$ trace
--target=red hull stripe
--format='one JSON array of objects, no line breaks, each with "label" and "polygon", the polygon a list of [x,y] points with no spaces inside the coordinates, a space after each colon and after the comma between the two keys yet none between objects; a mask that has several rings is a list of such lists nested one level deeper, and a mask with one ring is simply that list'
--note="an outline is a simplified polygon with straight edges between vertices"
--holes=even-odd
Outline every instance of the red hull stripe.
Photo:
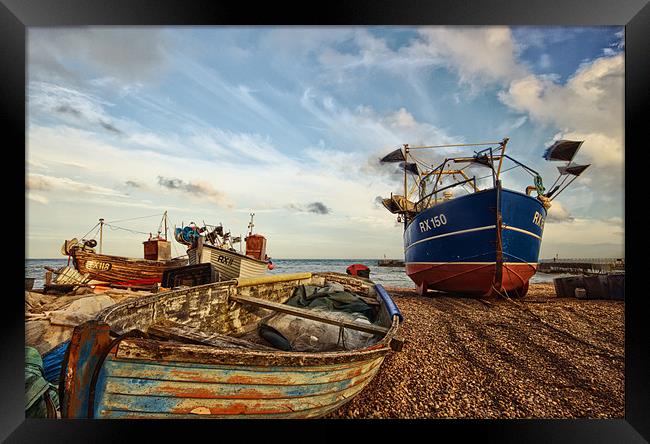
[{"label": "red hull stripe", "polygon": [[[418,285],[425,285],[431,289],[451,292],[474,293],[486,293],[491,289],[494,282],[496,267],[495,262],[476,262],[448,263],[406,263],[406,271],[410,278]],[[507,291],[514,290],[523,287],[536,272],[537,263],[504,263],[501,287]]]}]

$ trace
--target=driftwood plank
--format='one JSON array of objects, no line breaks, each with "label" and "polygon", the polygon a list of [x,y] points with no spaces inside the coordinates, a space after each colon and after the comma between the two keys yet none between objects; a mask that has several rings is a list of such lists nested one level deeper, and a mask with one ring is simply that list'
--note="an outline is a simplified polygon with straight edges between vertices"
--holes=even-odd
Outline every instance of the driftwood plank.
[{"label": "driftwood plank", "polygon": [[368,333],[384,335],[388,332],[388,328],[371,324],[367,324],[338,319],[331,315],[317,312],[313,310],[286,305],[247,296],[237,296],[231,295],[229,299],[241,303],[255,306],[304,318],[322,322]]},{"label": "driftwood plank", "polygon": [[154,336],[183,342],[229,348],[240,348],[264,350],[276,350],[270,347],[245,340],[215,333],[209,334],[188,326],[168,320],[160,320],[148,327],[147,333]]}]

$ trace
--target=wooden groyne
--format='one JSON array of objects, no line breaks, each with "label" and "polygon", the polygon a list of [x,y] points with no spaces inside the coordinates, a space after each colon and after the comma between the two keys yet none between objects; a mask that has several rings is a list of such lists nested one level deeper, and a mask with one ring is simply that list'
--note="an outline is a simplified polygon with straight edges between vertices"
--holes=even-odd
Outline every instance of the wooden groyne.
[{"label": "wooden groyne", "polygon": [[538,265],[537,271],[547,273],[590,273],[605,274],[616,271],[620,271],[625,269],[625,263],[624,259],[618,259],[614,258],[602,259],[597,258],[593,259],[590,258],[586,259],[541,260]]}]

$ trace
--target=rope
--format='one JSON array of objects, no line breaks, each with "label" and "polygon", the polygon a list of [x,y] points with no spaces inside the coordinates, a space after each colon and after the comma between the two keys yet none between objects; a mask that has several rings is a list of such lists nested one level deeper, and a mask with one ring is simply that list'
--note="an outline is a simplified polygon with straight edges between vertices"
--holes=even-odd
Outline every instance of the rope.
[{"label": "rope", "polygon": [[624,356],[613,354],[608,350],[580,338],[547,322],[528,308],[510,298],[504,288],[503,290],[505,295],[495,288],[492,283],[492,289],[500,296],[526,312],[543,325],[562,334],[570,337],[576,341],[599,351],[604,356],[614,359],[624,360]]},{"label": "rope", "polygon": [[343,349],[346,349],[345,338],[344,330],[344,326],[343,325],[339,325],[339,334],[337,342],[337,346],[342,346]]}]

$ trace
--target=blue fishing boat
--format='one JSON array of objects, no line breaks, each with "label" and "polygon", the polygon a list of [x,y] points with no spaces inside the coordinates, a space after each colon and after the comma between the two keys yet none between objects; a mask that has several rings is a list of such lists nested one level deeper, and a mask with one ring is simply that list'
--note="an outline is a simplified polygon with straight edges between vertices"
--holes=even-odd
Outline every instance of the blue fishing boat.
[{"label": "blue fishing boat", "polygon": [[[536,273],[545,220],[552,200],[589,166],[570,163],[583,141],[558,141],[545,152],[547,160],[569,161],[567,165],[558,168],[560,175],[547,194],[541,177],[536,171],[505,154],[508,138],[500,142],[409,147],[408,144],[384,157],[381,162],[400,162],[404,173],[404,195],[395,195],[383,200],[384,206],[404,223],[404,248],[406,272],[416,285],[420,294],[425,295],[429,289],[447,292],[486,296],[500,293],[519,298],[527,293],[530,278]],[[412,150],[489,145],[469,157],[448,157],[434,169],[413,155]],[[501,176],[504,159],[514,163],[514,167],[507,169],[521,168],[533,176],[533,184],[520,191],[503,188]],[[492,185],[480,190],[476,176],[468,177],[467,166],[477,166],[491,170]],[[409,194],[408,177],[416,178]],[[462,168],[453,168],[455,163],[467,165]],[[453,191],[461,191],[455,198]]]}]

